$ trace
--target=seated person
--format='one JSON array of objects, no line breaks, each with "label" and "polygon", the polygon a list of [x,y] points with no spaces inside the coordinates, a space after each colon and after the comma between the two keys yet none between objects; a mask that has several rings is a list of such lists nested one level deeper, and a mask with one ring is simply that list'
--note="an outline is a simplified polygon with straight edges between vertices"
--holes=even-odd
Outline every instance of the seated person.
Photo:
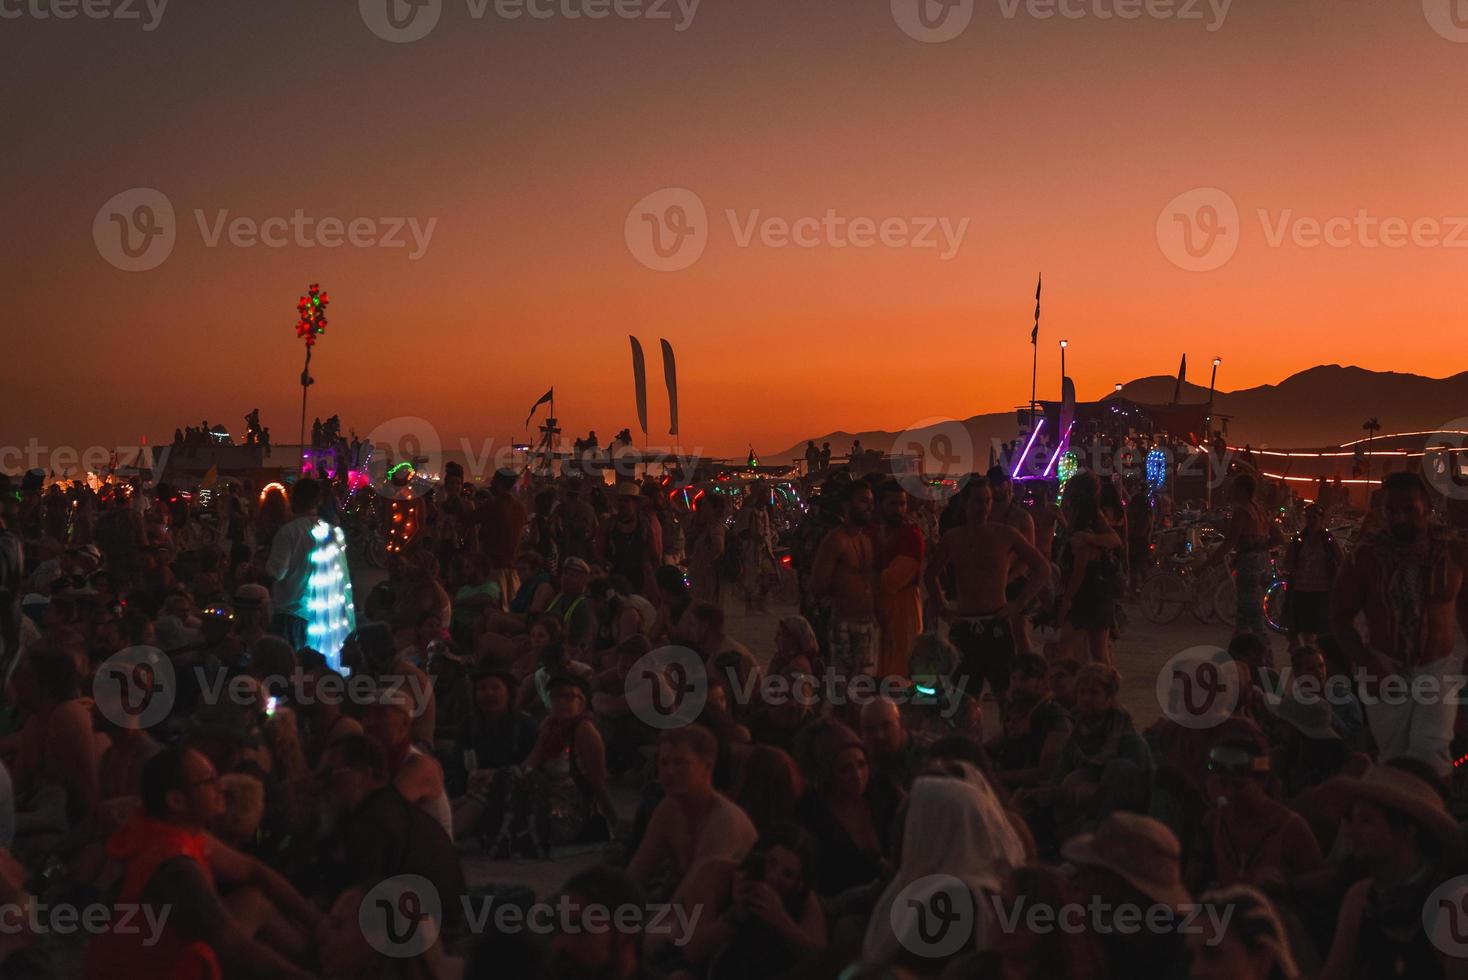
[{"label": "seated person", "polygon": [[[295,965],[308,953],[307,939],[300,929],[313,930],[321,916],[279,873],[213,839],[203,828],[219,817],[225,808],[217,771],[200,752],[176,746],[159,753],[144,766],[141,781],[143,810],[108,842],[109,855],[124,866],[118,908],[137,905],[173,911],[157,935],[147,929],[106,931],[93,938],[87,950],[84,969],[87,980],[221,975],[221,963],[226,962],[241,976],[309,978],[312,974]],[[221,896],[219,886],[233,886],[227,896]]]},{"label": "seated person", "polygon": [[691,872],[713,857],[742,862],[758,836],[750,819],[737,805],[714,789],[713,774],[718,752],[717,740],[708,730],[697,724],[663,731],[658,742],[658,780],[665,795],[653,811],[645,833],[627,868],[629,873],[638,884],[647,889],[662,872],[666,886],[658,891],[667,896],[676,892]]}]

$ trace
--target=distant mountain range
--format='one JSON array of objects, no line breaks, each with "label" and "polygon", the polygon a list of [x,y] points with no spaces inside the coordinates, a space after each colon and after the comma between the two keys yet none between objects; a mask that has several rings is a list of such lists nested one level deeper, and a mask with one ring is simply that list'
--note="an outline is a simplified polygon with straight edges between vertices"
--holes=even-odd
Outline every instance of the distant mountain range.
[{"label": "distant mountain range", "polygon": [[[1380,434],[1448,428],[1468,428],[1468,372],[1442,379],[1331,364],[1314,367],[1290,376],[1280,383],[1215,394],[1215,414],[1228,417],[1229,442],[1256,447],[1308,448],[1333,446],[1364,437],[1363,422],[1375,416],[1381,424]],[[987,465],[988,447],[1015,438],[1017,420],[1013,411],[978,415],[961,421],[974,442],[977,466]],[[830,441],[834,455],[845,455],[853,441],[859,440],[864,448],[891,451],[899,432],[878,430],[853,433],[839,431],[813,436],[817,446]],[[1150,376],[1125,384],[1120,395],[1137,402],[1154,404],[1171,402],[1177,380],[1171,376]],[[1179,400],[1184,403],[1206,403],[1207,388],[1185,382]],[[804,455],[805,440],[771,457],[771,462]],[[913,441],[926,444],[926,430],[911,430]]]}]

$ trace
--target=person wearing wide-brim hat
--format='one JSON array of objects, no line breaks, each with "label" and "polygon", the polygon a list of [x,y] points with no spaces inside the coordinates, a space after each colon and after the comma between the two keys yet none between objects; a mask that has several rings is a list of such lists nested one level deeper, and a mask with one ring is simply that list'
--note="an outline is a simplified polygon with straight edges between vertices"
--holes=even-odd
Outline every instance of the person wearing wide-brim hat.
[{"label": "person wearing wide-brim hat", "polygon": [[[1424,931],[1424,912],[1437,905],[1438,890],[1453,877],[1444,869],[1463,849],[1462,827],[1449,813],[1437,788],[1409,771],[1416,763],[1372,765],[1359,777],[1336,777],[1322,787],[1326,796],[1344,806],[1343,829],[1353,857],[1370,873],[1351,887],[1342,901],[1333,942],[1323,976],[1332,978],[1398,976],[1425,977],[1458,975],[1462,970],[1449,970],[1442,954],[1452,952],[1433,943],[1443,937]],[[1462,903],[1455,900],[1436,910],[1438,914],[1461,915]],[[1458,934],[1462,924],[1444,922]],[[1465,962],[1459,958],[1450,962],[1459,967]]]},{"label": "person wearing wide-brim hat", "polygon": [[[1075,867],[1078,887],[1096,896],[1101,904],[1090,925],[1101,937],[1112,977],[1182,978],[1188,974],[1182,934],[1177,929],[1122,931],[1121,909],[1140,908],[1144,915],[1156,905],[1176,911],[1193,901],[1181,878],[1181,845],[1170,829],[1153,818],[1119,810],[1101,820],[1094,832],[1078,834],[1062,845],[1062,857]],[[1099,921],[1100,917],[1115,915],[1116,921]]]}]

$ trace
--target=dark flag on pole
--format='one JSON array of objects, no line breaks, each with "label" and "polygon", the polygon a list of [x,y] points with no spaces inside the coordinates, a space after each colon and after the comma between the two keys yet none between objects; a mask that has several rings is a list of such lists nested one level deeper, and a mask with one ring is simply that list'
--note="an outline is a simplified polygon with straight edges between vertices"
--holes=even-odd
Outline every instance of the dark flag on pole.
[{"label": "dark flag on pole", "polygon": [[1186,354],[1183,354],[1178,372],[1173,400],[1173,404],[1179,404],[1183,386],[1186,382]]},{"label": "dark flag on pole", "polygon": [[1036,301],[1035,312],[1035,323],[1032,330],[1031,339],[1032,345],[1037,345],[1038,339],[1038,333],[1041,309],[1040,304],[1042,281],[1042,273],[1037,279]]},{"label": "dark flag on pole", "polygon": [[640,427],[645,436],[648,432],[646,379],[644,354],[642,347],[636,337],[628,335],[631,343],[636,404]]},{"label": "dark flag on pole", "polygon": [[553,387],[549,390],[533,404],[527,416],[524,426],[528,429],[530,423],[535,413],[539,406],[553,401],[554,395]]},{"label": "dark flag on pole", "polygon": [[660,340],[663,355],[665,372],[665,380],[668,394],[670,421],[669,435],[679,435],[677,379],[676,364],[673,348],[665,338]]}]

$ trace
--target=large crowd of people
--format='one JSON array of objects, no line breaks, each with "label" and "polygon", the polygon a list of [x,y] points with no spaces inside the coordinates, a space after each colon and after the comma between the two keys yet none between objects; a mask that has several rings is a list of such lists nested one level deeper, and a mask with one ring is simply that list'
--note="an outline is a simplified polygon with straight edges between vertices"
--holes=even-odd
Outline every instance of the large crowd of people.
[{"label": "large crowd of people", "polygon": [[[1379,494],[1373,528],[1344,549],[1314,517],[1286,541],[1248,472],[1230,481],[1228,522],[1211,560],[1232,562],[1240,591],[1237,631],[1198,671],[1161,674],[1167,709],[1148,725],[1127,710],[1117,653],[1127,596],[1149,560],[1148,536],[1169,519],[1144,487],[1080,471],[1057,495],[996,468],[947,491],[843,470],[810,445],[823,480],[803,486],[798,514],[763,482],[693,494],[651,478],[608,484],[503,471],[476,488],[452,462],[428,494],[401,482],[350,489],[346,474],[266,490],[230,481],[204,495],[173,486],[0,485],[0,976],[131,977],[698,978],[1348,978],[1468,976],[1468,896],[1458,761],[1468,549],[1432,519],[1434,492],[1417,474],[1392,473]],[[314,649],[323,525],[346,528],[356,626],[340,649]],[[1263,622],[1261,587],[1269,555],[1280,549],[1297,592],[1288,642]],[[384,571],[368,571],[356,522],[398,522]],[[530,891],[516,871],[549,859],[569,872],[553,895]],[[797,604],[770,612],[788,575]],[[1163,662],[1129,683],[1150,693]],[[1208,694],[1207,722],[1184,708]]]}]

